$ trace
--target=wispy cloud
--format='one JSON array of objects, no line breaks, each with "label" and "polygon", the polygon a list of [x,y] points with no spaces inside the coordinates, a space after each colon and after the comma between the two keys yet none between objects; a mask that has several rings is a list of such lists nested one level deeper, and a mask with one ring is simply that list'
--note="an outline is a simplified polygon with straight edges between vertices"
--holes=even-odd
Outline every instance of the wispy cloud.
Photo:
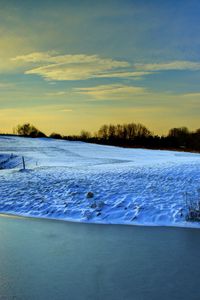
[{"label": "wispy cloud", "polygon": [[110,58],[103,58],[98,55],[87,55],[83,54],[75,55],[58,55],[54,52],[35,52],[25,55],[17,56],[11,59],[15,62],[21,63],[27,65],[30,69],[26,70],[25,74],[38,75],[42,77],[47,80],[61,81],[80,80],[84,80],[92,78],[129,78],[138,79],[145,75],[151,74],[150,72],[144,71],[134,71],[130,63],[126,61],[119,60],[115,60]]},{"label": "wispy cloud", "polygon": [[46,62],[50,62],[50,61],[52,57],[53,52],[35,52],[25,55],[20,55],[13,58],[11,58],[11,61],[23,62],[27,63],[31,63]]},{"label": "wispy cloud", "polygon": [[104,64],[108,63],[108,68],[119,67],[125,67],[129,66],[129,63],[125,61],[121,61],[115,60],[108,58],[102,58],[98,55],[73,54],[58,55],[55,51],[51,51],[47,52],[36,52],[25,55],[17,56],[15,56],[17,57],[10,59],[14,61],[31,62],[29,63],[36,62],[44,62],[60,64],[72,64],[89,63],[93,63]]},{"label": "wispy cloud", "polygon": [[[37,110],[41,109],[42,111],[46,110],[54,112],[71,112],[75,109],[69,108],[67,108],[66,105],[60,104],[57,105],[53,104],[48,104],[44,105],[36,105],[29,107],[24,107],[24,110]],[[23,114],[23,109],[22,111],[21,107],[5,108],[2,107],[1,109],[1,113],[3,111],[18,111],[18,110],[22,112]]]},{"label": "wispy cloud", "polygon": [[200,98],[200,92],[195,92],[197,93],[187,93],[182,95],[183,97],[194,98]]},{"label": "wispy cloud", "polygon": [[70,109],[61,109],[58,111],[63,112],[72,112],[74,110]]},{"label": "wispy cloud", "polygon": [[142,87],[131,86],[120,84],[113,84],[109,85],[101,85],[93,87],[81,88],[75,88],[73,92],[84,95],[87,95],[95,99],[101,100],[116,99],[128,99],[136,95],[138,96],[143,95],[147,93],[146,89]]},{"label": "wispy cloud", "polygon": [[141,79],[142,77],[142,76],[151,74],[154,72],[141,71],[129,72],[123,71],[125,72],[110,72],[109,74],[109,72],[101,74],[98,75],[99,78],[124,78],[133,77],[135,79]]},{"label": "wispy cloud", "polygon": [[200,92],[192,93],[184,93],[186,94],[181,93],[177,94],[165,92],[157,92],[154,90],[150,90],[144,87],[136,86],[121,84],[109,84],[105,85],[99,85],[91,87],[74,88],[71,93],[89,96],[91,99],[96,100],[132,100],[130,99],[138,100],[140,104],[145,102],[146,106],[150,105],[154,105],[162,102],[165,103],[165,106],[174,105],[179,101],[178,105],[182,104],[191,103],[191,100],[195,100],[195,101],[200,99]]},{"label": "wispy cloud", "polygon": [[24,55],[17,56],[11,59],[12,62],[18,65],[23,65],[25,69],[24,73],[30,75],[37,75],[49,81],[61,81],[84,80],[94,78],[119,78],[140,79],[144,76],[152,74],[157,71],[180,70],[191,70],[193,71],[200,70],[200,62],[184,61],[175,61],[159,63],[139,64],[132,64],[129,62],[122,60],[117,60],[110,58],[104,58],[97,55],[75,54],[68,54],[60,55],[54,51],[49,51],[47,52],[35,52]]},{"label": "wispy cloud", "polygon": [[160,63],[146,64],[136,64],[135,67],[137,70],[150,71],[156,71],[175,70],[200,70],[200,62],[184,61],[173,61],[169,62]]},{"label": "wispy cloud", "polygon": [[49,92],[44,94],[47,96],[53,97],[56,96],[63,96],[67,94],[67,92],[63,91],[58,91],[54,92]]}]

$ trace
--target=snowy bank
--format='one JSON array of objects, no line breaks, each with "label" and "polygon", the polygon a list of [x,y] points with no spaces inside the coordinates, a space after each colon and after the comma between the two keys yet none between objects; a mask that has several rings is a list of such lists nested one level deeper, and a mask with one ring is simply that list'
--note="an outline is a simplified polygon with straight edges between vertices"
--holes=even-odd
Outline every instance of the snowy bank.
[{"label": "snowy bank", "polygon": [[[47,139],[36,139],[16,137],[0,136],[0,212],[29,216],[35,216],[85,222],[126,224],[159,225],[185,226],[196,227],[200,224],[186,221],[187,208],[185,198],[185,192],[195,199],[198,197],[198,190],[200,186],[200,155],[198,154],[170,151],[135,149],[128,149],[75,142]],[[22,166],[21,157],[24,156],[27,170],[21,172]]]}]

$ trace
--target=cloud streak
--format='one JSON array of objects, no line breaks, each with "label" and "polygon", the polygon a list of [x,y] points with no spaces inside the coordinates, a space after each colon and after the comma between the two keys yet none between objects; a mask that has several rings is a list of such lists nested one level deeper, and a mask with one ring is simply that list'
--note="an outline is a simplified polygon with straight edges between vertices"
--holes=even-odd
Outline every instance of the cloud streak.
[{"label": "cloud streak", "polygon": [[47,52],[35,52],[24,55],[17,56],[11,59],[12,62],[25,67],[24,73],[30,75],[37,75],[49,81],[70,81],[85,80],[93,78],[119,78],[140,79],[144,76],[152,74],[157,71],[180,70],[186,70],[195,71],[200,70],[200,62],[184,61],[175,61],[159,63],[139,64],[132,64],[126,61],[100,57],[99,55],[73,54],[68,54],[60,55],[54,51],[49,51]]},{"label": "cloud streak", "polygon": [[170,62],[161,63],[147,64],[136,64],[135,67],[138,70],[149,71],[153,72],[154,71],[158,71],[177,70],[192,70],[190,71],[200,70],[200,64],[199,62],[185,61],[172,61]]},{"label": "cloud streak", "polygon": [[67,95],[67,92],[65,91],[58,91],[54,92],[49,92],[44,95],[52,97],[58,96],[62,96]]},{"label": "cloud streak", "polygon": [[125,72],[113,72],[101,74],[98,75],[98,78],[126,78],[133,77],[135,79],[141,79],[143,76],[148,75],[153,73],[154,72],[140,71],[131,72],[127,72],[123,71]]},{"label": "cloud streak", "polygon": [[183,97],[192,98],[199,98],[200,100],[200,92],[195,92],[197,93],[193,92],[195,93],[187,93],[182,95]]},{"label": "cloud streak", "polygon": [[24,74],[33,75],[38,75],[42,77],[46,80],[53,81],[63,81],[80,80],[84,80],[94,78],[127,78],[140,79],[142,76],[150,74],[150,72],[144,71],[133,71],[130,63],[126,61],[115,60],[110,58],[103,58],[98,55],[87,55],[83,54],[65,55],[58,55],[54,52],[36,52],[25,55],[21,55],[11,59],[15,62],[30,66],[30,69],[26,70]]},{"label": "cloud streak", "polygon": [[104,100],[115,99],[113,100],[129,99],[133,97],[134,96],[139,96],[147,94],[147,92],[145,88],[141,87],[131,86],[120,84],[112,84],[108,85],[101,85],[93,87],[81,88],[75,88],[74,91],[75,93],[83,95],[87,95],[95,99],[100,100]]}]

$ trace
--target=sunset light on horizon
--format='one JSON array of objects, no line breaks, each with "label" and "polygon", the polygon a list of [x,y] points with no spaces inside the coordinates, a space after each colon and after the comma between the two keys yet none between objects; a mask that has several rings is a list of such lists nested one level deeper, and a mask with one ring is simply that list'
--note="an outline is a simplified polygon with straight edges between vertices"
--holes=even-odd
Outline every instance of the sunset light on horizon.
[{"label": "sunset light on horizon", "polygon": [[192,130],[199,128],[200,107],[200,39],[199,35],[200,23],[199,15],[200,7],[199,1],[146,1],[133,0],[117,1],[52,1],[48,0],[42,1],[7,1],[1,0],[0,19],[1,36],[0,43],[0,103],[1,133],[11,133],[16,125],[28,122],[34,125],[47,134],[58,132],[64,135],[71,134],[77,134],[83,129],[94,132],[103,124],[121,124],[131,122],[142,123],[156,134],[166,134],[170,128],[175,127],[186,126]]}]

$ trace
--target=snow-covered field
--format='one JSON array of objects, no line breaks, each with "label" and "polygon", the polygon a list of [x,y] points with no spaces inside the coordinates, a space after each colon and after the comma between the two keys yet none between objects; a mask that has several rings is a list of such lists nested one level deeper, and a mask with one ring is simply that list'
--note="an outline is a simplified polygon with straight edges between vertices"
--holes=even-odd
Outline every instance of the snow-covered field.
[{"label": "snow-covered field", "polygon": [[[129,149],[76,142],[48,139],[36,139],[6,136],[0,136],[0,213],[8,213],[20,215],[44,217],[86,222],[107,223],[186,226],[200,227],[197,223],[187,222],[185,218],[187,211],[185,196],[187,192],[192,199],[197,199],[200,186],[200,155],[190,153],[167,151],[135,149]],[[25,159],[26,170],[22,172],[22,155]],[[93,196],[88,198],[88,191]]]}]

